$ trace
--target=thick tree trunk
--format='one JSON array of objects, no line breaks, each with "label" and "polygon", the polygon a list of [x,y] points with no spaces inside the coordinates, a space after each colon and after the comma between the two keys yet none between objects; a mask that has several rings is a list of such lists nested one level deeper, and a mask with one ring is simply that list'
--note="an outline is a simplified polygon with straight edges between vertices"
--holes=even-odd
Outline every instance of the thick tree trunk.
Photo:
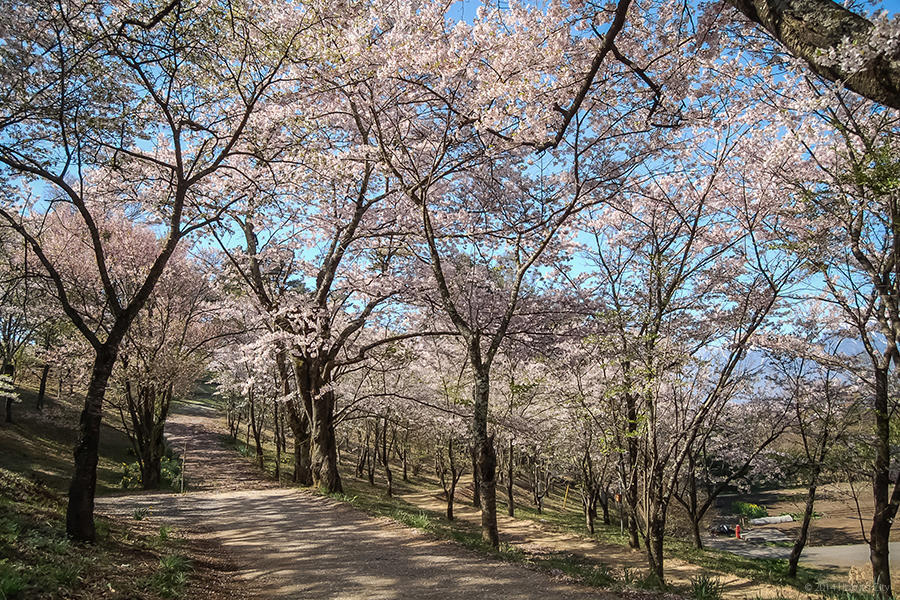
[{"label": "thick tree trunk", "polygon": [[874,584],[879,588],[875,591],[880,593],[885,597],[892,597],[889,555],[889,541],[891,525],[897,509],[889,499],[890,475],[890,414],[888,396],[887,368],[876,367],[874,371],[875,379],[875,387],[874,410],[876,427],[874,472],[873,478],[874,513],[870,535],[870,557]]},{"label": "thick tree trunk", "polygon": [[[290,381],[290,368],[283,352],[276,354],[276,365],[281,382],[283,395],[290,399],[285,403],[288,425],[292,432],[294,445],[292,482],[304,486],[312,486],[312,479],[310,449],[310,434],[309,419],[304,406],[298,406],[297,395],[292,393]],[[282,425],[282,443],[285,443],[284,429]]]},{"label": "thick tree trunk", "polygon": [[664,584],[663,528],[664,520],[657,516],[649,517],[648,530],[647,548],[650,571],[654,576],[659,584]]},{"label": "thick tree trunk", "polygon": [[95,541],[95,531],[93,513],[96,484],[96,472],[103,403],[107,386],[117,355],[117,346],[111,347],[106,345],[96,349],[96,355],[79,424],[78,439],[74,451],[75,468],[73,478],[69,488],[66,521],[67,534],[76,541],[91,542]]},{"label": "thick tree trunk", "polygon": [[50,364],[45,364],[42,368],[37,399],[36,403],[36,407],[39,411],[43,409],[45,400],[46,388],[50,370]]},{"label": "thick tree trunk", "polygon": [[482,504],[479,474],[478,469],[478,452],[477,447],[473,445],[470,452],[472,464],[473,477],[473,507],[477,508],[481,508]]},{"label": "thick tree trunk", "polygon": [[164,447],[161,432],[157,439],[151,442],[142,454],[141,467],[142,487],[146,490],[158,489],[161,484],[161,461],[164,451]]},{"label": "thick tree trunk", "polygon": [[334,429],[334,394],[331,390],[318,394],[312,401],[313,410],[311,456],[313,485],[328,493],[342,493],[343,489],[338,468],[336,440]]},{"label": "thick tree trunk", "polygon": [[474,387],[474,413],[472,425],[473,444],[477,453],[477,470],[480,487],[480,492],[482,508],[482,538],[494,548],[499,547],[499,536],[497,524],[496,503],[496,456],[493,443],[493,436],[487,436],[487,423],[489,396],[489,373],[476,371]]},{"label": "thick tree trunk", "polygon": [[793,55],[807,62],[812,71],[832,81],[837,81],[861,95],[893,108],[900,108],[900,56],[880,54],[860,65],[848,68],[827,60],[830,50],[840,47],[845,38],[849,38],[859,47],[865,47],[873,27],[872,23],[831,0],[727,0],[751,20],[763,27]]},{"label": "thick tree trunk", "polygon": [[667,507],[663,489],[664,472],[658,467],[650,473],[653,478],[648,483],[650,489],[647,495],[648,503],[646,518],[646,549],[650,571],[659,585],[665,585],[664,572],[664,560],[663,547]]},{"label": "thick tree trunk", "polygon": [[294,469],[292,475],[292,482],[305,486],[312,486],[312,478],[309,445],[309,434],[308,429],[304,427],[294,431]]},{"label": "thick tree trunk", "polygon": [[336,439],[334,428],[334,393],[325,375],[324,366],[315,360],[293,357],[295,382],[309,420],[310,434],[310,457],[312,485],[328,493],[343,493],[338,466]]},{"label": "thick tree trunk", "polygon": [[304,411],[289,405],[289,425],[292,429],[294,448],[294,467],[291,482],[306,486],[312,485],[312,478],[310,448],[310,438],[309,421]]}]

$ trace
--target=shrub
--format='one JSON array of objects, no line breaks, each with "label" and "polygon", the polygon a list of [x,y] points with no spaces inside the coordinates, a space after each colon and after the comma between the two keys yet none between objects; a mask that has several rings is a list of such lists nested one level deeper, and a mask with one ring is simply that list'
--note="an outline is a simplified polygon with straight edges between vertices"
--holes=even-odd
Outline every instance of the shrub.
[{"label": "shrub", "polygon": [[732,504],[732,511],[736,514],[743,516],[750,519],[760,518],[768,516],[768,510],[763,506],[751,503],[741,502],[737,501]]},{"label": "shrub", "polygon": [[[182,473],[181,472],[181,462],[179,458],[174,456],[166,456],[161,459],[161,479],[164,486],[174,490],[179,490],[181,486]],[[120,486],[124,489],[136,489],[142,487],[142,480],[140,466],[138,462],[122,463],[123,473],[120,482]]]}]

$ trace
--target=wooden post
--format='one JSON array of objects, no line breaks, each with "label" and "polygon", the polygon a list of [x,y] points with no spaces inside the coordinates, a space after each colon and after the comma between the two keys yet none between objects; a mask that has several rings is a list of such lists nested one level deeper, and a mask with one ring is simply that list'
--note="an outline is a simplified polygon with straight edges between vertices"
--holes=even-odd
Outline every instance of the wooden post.
[{"label": "wooden post", "polygon": [[185,444],[182,457],[182,469],[180,485],[180,493],[184,493],[185,468],[186,462],[187,444],[187,440],[185,440]]}]

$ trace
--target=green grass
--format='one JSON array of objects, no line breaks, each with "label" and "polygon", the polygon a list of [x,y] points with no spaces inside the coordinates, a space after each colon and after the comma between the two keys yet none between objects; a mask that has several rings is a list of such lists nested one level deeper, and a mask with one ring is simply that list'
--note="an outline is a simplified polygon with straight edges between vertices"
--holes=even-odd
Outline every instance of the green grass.
[{"label": "green grass", "polygon": [[[64,492],[70,483],[73,467],[72,454],[77,434],[76,429],[82,407],[80,397],[66,398],[56,401],[54,394],[49,394],[43,411],[38,411],[35,407],[37,393],[32,388],[19,386],[17,390],[23,401],[13,405],[14,424],[0,423],[0,452],[3,467],[31,479],[40,481],[56,491]],[[122,464],[135,460],[130,442],[124,432],[111,425],[118,424],[118,417],[107,411],[101,429],[97,475],[97,495],[121,491]]]},{"label": "green grass", "polygon": [[145,586],[151,589],[159,596],[163,598],[180,598],[183,594],[191,568],[190,561],[180,554],[169,554],[159,558],[159,566],[155,573],[143,580]]},{"label": "green grass", "polygon": [[[389,498],[379,489],[353,478],[347,477],[342,480],[345,492],[341,494],[324,494],[330,497],[349,504],[371,515],[388,517],[405,525],[428,533],[439,539],[450,540],[481,554],[554,574],[562,573],[574,581],[587,585],[607,589],[622,589],[626,587],[638,587],[635,582],[628,584],[620,577],[615,576],[609,565],[570,552],[549,552],[537,554],[527,552],[516,546],[501,542],[499,549],[495,549],[482,539],[480,528],[464,520],[448,521],[443,513],[419,508],[399,498]],[[394,486],[399,493],[416,490],[415,486],[396,480]]]},{"label": "green grass", "polygon": [[61,496],[52,490],[0,467],[0,600],[17,600],[29,598],[143,598],[149,600],[160,598],[178,598],[182,593],[188,568],[180,562],[165,557],[176,555],[182,541],[171,536],[171,527],[163,533],[137,531],[119,522],[97,517],[97,541],[90,545],[80,545],[70,542],[65,533],[65,507]]},{"label": "green grass", "polygon": [[719,579],[711,577],[707,574],[701,574],[691,580],[690,596],[695,600],[720,600],[723,590],[723,586]]},{"label": "green grass", "polygon": [[[667,558],[678,558],[716,572],[744,577],[758,583],[788,586],[802,591],[828,575],[822,570],[799,566],[797,579],[788,578],[788,560],[782,559],[750,558],[715,549],[697,549],[689,542],[670,537],[665,540],[664,549]],[[516,517],[538,521],[544,526],[560,531],[591,537],[586,530],[581,512],[546,509],[541,514],[529,506],[516,506]],[[595,533],[593,537],[601,541],[624,546],[628,545],[627,535],[621,533],[618,525],[605,525],[598,519],[595,525]],[[614,523],[617,515],[611,514]]]}]

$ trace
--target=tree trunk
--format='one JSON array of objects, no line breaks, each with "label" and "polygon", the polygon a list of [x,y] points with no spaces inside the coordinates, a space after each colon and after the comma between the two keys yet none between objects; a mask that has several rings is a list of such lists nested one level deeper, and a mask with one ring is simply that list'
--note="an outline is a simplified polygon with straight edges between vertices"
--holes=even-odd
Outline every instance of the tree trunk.
[{"label": "tree trunk", "polygon": [[789,570],[788,574],[790,578],[796,578],[799,560],[802,552],[808,540],[808,534],[809,528],[814,512],[814,505],[817,486],[817,481],[820,468],[817,464],[813,472],[808,492],[803,520],[801,526],[800,534],[794,544],[789,559]]},{"label": "tree trunk", "polygon": [[509,447],[509,451],[507,469],[507,479],[506,486],[508,505],[508,516],[515,517],[514,487],[514,451],[513,440],[510,438]]},{"label": "tree trunk", "polygon": [[663,532],[663,523],[658,516],[648,517],[648,531],[647,548],[650,570],[658,583],[663,585],[664,581]]},{"label": "tree trunk", "polygon": [[291,482],[306,486],[312,485],[312,479],[310,449],[310,440],[309,421],[304,411],[297,409],[291,405],[289,412],[289,425],[292,429],[294,448],[294,467]]},{"label": "tree trunk", "polygon": [[328,493],[342,493],[343,491],[337,460],[336,441],[333,418],[334,408],[334,394],[332,390],[317,394],[312,401],[313,408],[311,456],[313,485]]},{"label": "tree trunk", "polygon": [[611,521],[609,507],[609,496],[608,487],[602,491],[599,501],[602,509],[602,522],[606,525],[610,525]]},{"label": "tree trunk", "polygon": [[647,498],[649,504],[646,517],[646,529],[647,533],[646,540],[648,560],[651,574],[659,585],[664,585],[664,560],[663,547],[667,507],[663,489],[664,474],[660,466],[650,472],[653,478],[648,484],[650,488]]},{"label": "tree trunk", "polygon": [[36,407],[39,411],[43,410],[46,392],[46,388],[50,370],[50,364],[45,364],[42,368],[38,394],[36,403]]},{"label": "tree trunk", "polygon": [[896,512],[896,507],[892,507],[889,500],[890,472],[890,414],[888,398],[887,368],[875,367],[875,389],[874,408],[876,428],[875,447],[875,457],[873,479],[874,513],[870,535],[870,556],[873,578],[876,588],[876,593],[888,598],[892,596],[889,554],[889,539],[892,522]]},{"label": "tree trunk", "polygon": [[276,400],[273,406],[274,412],[274,418],[273,422],[276,454],[275,467],[275,475],[276,481],[281,482],[281,474],[280,470],[281,456],[281,447],[282,449],[280,426],[280,413],[278,409],[278,401]]},{"label": "tree trunk", "polygon": [[264,472],[264,456],[262,444],[262,432],[265,416],[262,412],[257,419],[256,403],[253,394],[252,387],[249,393],[249,402],[250,416],[249,423],[252,427],[252,431],[255,445],[256,462],[259,469]]},{"label": "tree trunk", "polygon": [[164,453],[164,444],[161,427],[159,433],[160,434],[156,435],[151,434],[149,442],[142,453],[141,468],[142,485],[143,489],[148,490],[158,489],[161,484],[161,460]]},{"label": "tree trunk", "polygon": [[[13,364],[6,362],[2,366],[2,375],[8,376],[11,384],[13,380],[15,369]],[[5,419],[6,423],[13,423],[13,415],[12,408],[14,400],[11,396],[6,401],[6,414]]]},{"label": "tree trunk", "polygon": [[[639,452],[637,431],[638,427],[637,402],[633,394],[625,393],[628,437],[627,442],[627,480],[624,497],[629,509],[628,522],[629,546],[635,549],[640,548],[637,517],[638,503],[638,469],[637,465]],[[630,369],[630,366],[626,364],[626,369]]]},{"label": "tree trunk", "polygon": [[[447,494],[447,501],[446,514],[448,521],[452,521],[454,518],[453,507],[455,492],[456,484],[454,481],[450,486],[449,490]],[[453,478],[453,474],[451,472],[451,478]]]},{"label": "tree trunk", "polygon": [[404,448],[402,459],[402,478],[404,482],[408,482],[408,461],[410,449],[409,442],[409,430],[408,427],[405,433],[404,442],[403,446]]},{"label": "tree trunk", "polygon": [[390,459],[391,447],[395,441],[393,435],[389,446],[387,441],[388,425],[389,425],[387,416],[385,415],[382,428],[381,451],[381,458],[385,473],[387,484],[387,493],[388,497],[392,497],[393,492],[393,488],[392,484],[393,480],[392,476],[392,472],[389,465]]},{"label": "tree trunk", "polygon": [[586,526],[590,534],[595,534],[595,523],[596,511],[595,507],[591,505],[591,500],[588,500],[584,508],[586,524]]},{"label": "tree trunk", "polygon": [[828,60],[829,51],[840,47],[845,38],[850,38],[856,47],[865,47],[874,25],[866,19],[848,10],[834,0],[782,0],[775,2],[768,0],[728,0],[730,4],[742,12],[745,16],[763,27],[795,57],[805,60],[812,71],[868,98],[896,109],[900,108],[900,58],[882,53],[865,61],[851,69]]},{"label": "tree trunk", "polygon": [[487,424],[489,393],[489,374],[483,370],[479,373],[476,369],[474,388],[474,413],[472,425],[473,443],[477,453],[477,472],[479,476],[481,502],[482,506],[482,538],[494,548],[499,548],[499,536],[497,524],[496,503],[496,483],[495,479],[496,465],[496,456],[493,443],[493,436],[487,436]]},{"label": "tree trunk", "polygon": [[66,522],[67,535],[78,542],[94,542],[95,532],[93,513],[96,484],[96,472],[103,402],[107,386],[117,355],[117,346],[104,345],[96,350],[96,355],[79,423],[78,439],[74,451],[75,470],[69,489]]},{"label": "tree trunk", "polygon": [[688,508],[689,518],[691,522],[693,543],[696,549],[702,549],[703,545],[700,533],[700,523],[702,516],[699,512],[698,507],[697,484],[695,474],[695,462],[693,453],[689,453],[688,460],[688,469],[689,487],[688,492],[689,496],[688,501]]},{"label": "tree trunk", "polygon": [[473,445],[470,452],[471,456],[473,475],[472,473],[473,481],[473,507],[477,508],[481,508],[482,504],[481,498],[480,483],[478,469],[478,452],[476,446]]}]

